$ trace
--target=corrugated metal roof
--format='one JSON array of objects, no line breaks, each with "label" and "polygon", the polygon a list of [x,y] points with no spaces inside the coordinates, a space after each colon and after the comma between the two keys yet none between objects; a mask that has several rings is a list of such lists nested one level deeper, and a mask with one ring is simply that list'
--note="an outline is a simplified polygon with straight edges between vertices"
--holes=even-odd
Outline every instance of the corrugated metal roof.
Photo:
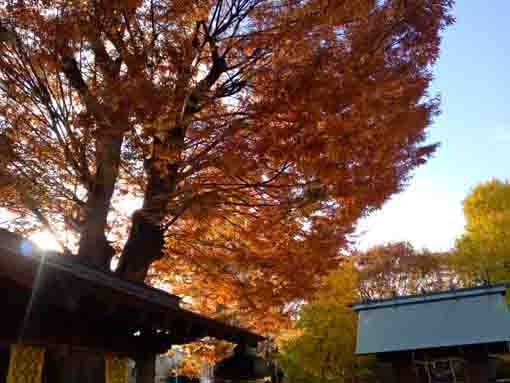
[{"label": "corrugated metal roof", "polygon": [[510,287],[509,283],[493,286],[486,286],[474,288],[453,290],[439,293],[395,298],[359,303],[352,307],[359,315],[356,353],[365,354],[415,350],[465,345],[504,342],[510,342],[510,308],[504,298],[506,289]]}]

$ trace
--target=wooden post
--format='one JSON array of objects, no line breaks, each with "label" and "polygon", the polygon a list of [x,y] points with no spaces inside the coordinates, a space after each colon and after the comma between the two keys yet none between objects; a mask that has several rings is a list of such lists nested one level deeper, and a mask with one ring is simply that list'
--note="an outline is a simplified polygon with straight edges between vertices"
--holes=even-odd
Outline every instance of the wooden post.
[{"label": "wooden post", "polygon": [[8,345],[6,345],[0,344],[0,383],[5,383],[7,378],[9,365],[10,357],[10,350]]},{"label": "wooden post", "polygon": [[143,353],[145,354],[140,354],[136,356],[135,360],[136,376],[136,383],[155,383],[155,374],[156,354],[150,353]]},{"label": "wooden post", "polygon": [[410,353],[398,353],[400,354],[395,356],[392,360],[392,364],[394,372],[395,378],[396,383],[417,383],[417,376],[416,371],[414,367],[413,361]]},{"label": "wooden post", "polygon": [[490,367],[488,353],[486,350],[480,350],[470,350],[465,354],[466,364],[465,372],[466,376],[466,383],[488,383],[490,376]]},{"label": "wooden post", "polygon": [[105,368],[104,357],[102,353],[93,352],[89,350],[70,350],[63,346],[58,346],[47,349],[45,357],[45,364],[43,370],[43,382],[58,383],[105,383]]}]

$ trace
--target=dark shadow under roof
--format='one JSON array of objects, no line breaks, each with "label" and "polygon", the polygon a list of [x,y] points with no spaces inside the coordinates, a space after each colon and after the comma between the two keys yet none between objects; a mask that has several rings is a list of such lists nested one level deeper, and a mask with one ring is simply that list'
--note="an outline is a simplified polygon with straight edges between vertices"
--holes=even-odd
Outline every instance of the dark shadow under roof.
[{"label": "dark shadow under roof", "polygon": [[0,339],[9,342],[22,338],[35,342],[65,343],[81,345],[112,351],[150,350],[162,352],[175,344],[183,344],[205,337],[211,337],[236,343],[255,345],[264,338],[249,331],[209,318],[179,307],[180,298],[149,286],[124,280],[111,273],[100,271],[75,262],[69,257],[39,251],[32,243],[10,232],[0,229],[0,286],[8,295],[3,308],[2,328],[0,328]]}]

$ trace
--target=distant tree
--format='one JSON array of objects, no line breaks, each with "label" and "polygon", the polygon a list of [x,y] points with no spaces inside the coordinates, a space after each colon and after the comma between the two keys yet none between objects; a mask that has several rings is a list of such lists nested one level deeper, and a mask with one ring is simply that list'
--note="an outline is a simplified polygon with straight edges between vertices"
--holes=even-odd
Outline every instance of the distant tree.
[{"label": "distant tree", "polygon": [[321,378],[309,371],[300,359],[300,347],[302,346],[301,339],[297,338],[292,340],[288,340],[283,349],[278,353],[278,366],[282,369],[284,377],[284,383],[321,383]]},{"label": "distant tree", "polygon": [[343,383],[352,382],[361,382],[371,374],[374,367],[374,360],[369,357],[360,357],[355,355],[357,324],[357,316],[350,306],[359,299],[358,282],[358,273],[353,263],[349,261],[325,279],[323,287],[312,302],[304,305],[301,310],[296,325],[298,335],[285,341],[281,351],[280,362],[284,370],[287,382],[306,383],[333,382]]},{"label": "distant tree", "polygon": [[365,251],[359,251],[354,254],[359,272],[359,288],[361,297],[365,299],[386,298],[395,295],[404,295],[424,293],[448,288],[453,286],[456,277],[448,267],[447,254],[433,253],[427,250],[416,250],[409,242],[394,242],[388,244],[375,246]]},{"label": "distant tree", "polygon": [[466,283],[476,284],[483,283],[491,283],[510,280],[510,182],[495,179],[479,184],[470,192],[464,201],[464,214],[466,222],[464,234],[457,239],[454,253],[452,259],[452,265]]}]

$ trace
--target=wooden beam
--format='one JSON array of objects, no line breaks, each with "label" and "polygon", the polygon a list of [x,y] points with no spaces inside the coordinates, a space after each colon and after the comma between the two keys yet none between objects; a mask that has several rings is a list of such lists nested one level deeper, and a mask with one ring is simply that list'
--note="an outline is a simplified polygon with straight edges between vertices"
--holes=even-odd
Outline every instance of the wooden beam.
[{"label": "wooden beam", "polygon": [[135,357],[136,377],[136,383],[155,383],[155,370],[156,354],[152,353],[140,353]]},{"label": "wooden beam", "polygon": [[156,336],[150,332],[142,331],[139,337],[125,322],[119,320],[111,321],[99,321],[83,312],[68,313],[51,306],[35,307],[27,314],[25,305],[10,305],[3,307],[2,322],[0,329],[0,339],[6,344],[21,342],[30,344],[65,345],[78,346],[105,351],[135,353],[139,351],[164,352],[171,347],[171,340],[163,336]]}]

